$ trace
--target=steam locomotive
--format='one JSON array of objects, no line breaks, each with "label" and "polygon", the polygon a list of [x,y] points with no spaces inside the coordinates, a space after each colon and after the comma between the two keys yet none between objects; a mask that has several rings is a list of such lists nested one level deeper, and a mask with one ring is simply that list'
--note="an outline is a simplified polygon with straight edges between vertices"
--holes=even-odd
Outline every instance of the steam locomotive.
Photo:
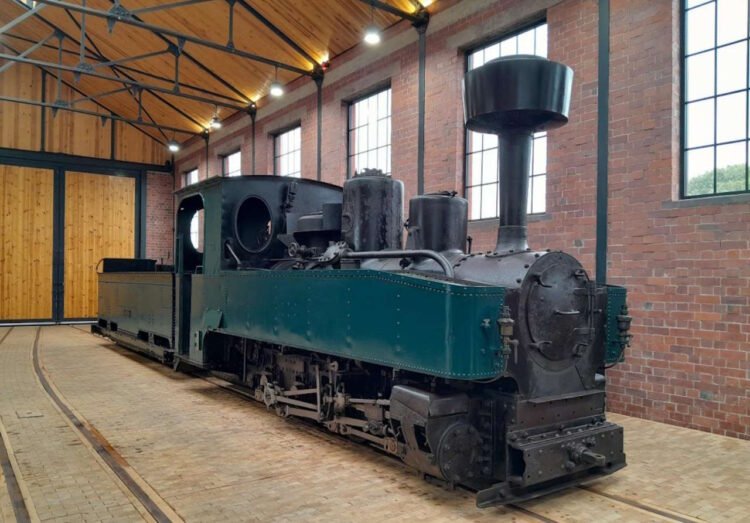
[{"label": "steam locomotive", "polygon": [[[567,122],[573,73],[569,67],[535,56],[500,58],[467,73],[463,84],[466,128],[499,135],[500,211],[497,245],[491,252],[473,253],[467,246],[467,201],[453,193],[424,194],[411,199],[403,222],[403,183],[378,171],[362,171],[339,187],[315,181],[271,176],[216,177],[177,191],[175,267],[157,266],[153,260],[105,260],[99,278],[99,317],[93,331],[169,363],[205,369],[250,388],[256,399],[281,416],[306,418],[394,455],[427,476],[476,490],[478,507],[522,501],[613,472],[625,466],[622,428],[605,420],[605,369],[621,360],[630,338],[625,288],[594,283],[577,259],[562,252],[530,249],[527,243],[526,210],[532,132],[553,129]],[[191,240],[190,223],[200,215],[203,246]]]}]

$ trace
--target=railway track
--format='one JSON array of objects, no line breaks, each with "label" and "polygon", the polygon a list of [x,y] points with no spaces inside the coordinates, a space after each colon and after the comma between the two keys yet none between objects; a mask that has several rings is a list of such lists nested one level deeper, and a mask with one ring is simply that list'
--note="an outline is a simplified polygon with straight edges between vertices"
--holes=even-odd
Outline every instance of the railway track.
[{"label": "railway track", "polygon": [[39,340],[41,332],[41,327],[37,327],[36,335],[33,343],[32,356],[34,371],[42,387],[49,398],[70,422],[78,433],[80,437],[86,441],[90,447],[153,519],[159,523],[168,523],[182,520],[170,506],[137,475],[127,462],[96,428],[74,412],[72,408],[56,390],[40,363],[39,352]]},{"label": "railway track", "polygon": [[[590,486],[584,485],[575,488],[585,491],[593,495],[606,499],[616,506],[625,505],[639,511],[644,517],[648,515],[658,517],[649,521],[671,521],[681,523],[705,523],[704,521],[647,504],[622,496],[607,493]],[[255,402],[254,395],[251,391],[221,378],[213,376],[207,376],[194,372],[189,372],[192,376],[210,383],[232,394],[237,395]],[[513,504],[505,505],[518,512],[536,519],[545,523],[558,523],[558,521],[521,505]],[[307,423],[303,420],[288,418],[291,422],[308,428],[317,433],[321,432],[319,426]],[[342,438],[347,444],[355,444],[348,439]],[[642,518],[636,521],[643,521]]]},{"label": "railway track", "polygon": [[[181,521],[179,515],[129,466],[127,462],[96,428],[74,411],[57,390],[40,362],[39,347],[41,328],[38,326],[33,346],[32,355],[34,371],[45,393],[75,428],[81,437],[137,500],[154,521],[160,522]],[[626,507],[630,512],[637,511],[642,518],[636,521],[662,521],[684,523],[702,523],[700,520],[622,496],[608,493],[591,486],[581,486],[577,489],[607,500],[613,507]],[[32,521],[12,463],[12,451],[8,451],[8,443],[4,437],[0,449],[0,463],[16,518],[20,522]],[[227,392],[247,400],[253,398],[252,392],[228,381],[214,376],[208,376],[193,372],[191,375]],[[517,505],[507,505],[520,515],[546,523],[555,523],[561,521],[535,511],[533,507]],[[320,435],[320,429],[297,420],[292,421],[316,433]],[[11,331],[11,327],[0,339],[0,347]],[[78,326],[70,326],[82,332],[89,332]],[[137,354],[138,359],[146,357]]]}]

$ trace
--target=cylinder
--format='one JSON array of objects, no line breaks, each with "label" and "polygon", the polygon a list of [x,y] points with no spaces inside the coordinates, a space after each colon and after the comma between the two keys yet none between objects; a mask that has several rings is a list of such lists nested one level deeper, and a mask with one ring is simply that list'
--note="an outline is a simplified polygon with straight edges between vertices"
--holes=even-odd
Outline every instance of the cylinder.
[{"label": "cylinder", "polygon": [[438,252],[451,251],[464,251],[467,239],[468,227],[468,203],[466,199],[456,196],[456,192],[442,192],[423,195],[412,198],[409,203],[409,246],[415,249],[433,250]]},{"label": "cylinder", "polygon": [[343,240],[355,251],[375,251],[402,248],[403,208],[403,183],[377,170],[366,169],[345,182],[343,190],[342,233]]}]

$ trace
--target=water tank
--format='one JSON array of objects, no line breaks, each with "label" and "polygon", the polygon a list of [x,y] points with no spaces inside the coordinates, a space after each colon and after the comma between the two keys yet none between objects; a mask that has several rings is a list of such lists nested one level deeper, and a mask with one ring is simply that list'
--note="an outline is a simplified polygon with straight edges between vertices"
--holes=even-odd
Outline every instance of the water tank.
[{"label": "water tank", "polygon": [[354,251],[373,251],[402,248],[403,206],[403,183],[384,174],[380,170],[366,169],[345,182],[343,188],[342,232],[343,239]]},{"label": "water tank", "polygon": [[441,192],[422,195],[411,199],[409,203],[409,247],[416,249],[426,249],[440,252],[452,250],[464,251],[466,245],[468,222],[468,203],[466,199],[456,196],[456,192]]}]

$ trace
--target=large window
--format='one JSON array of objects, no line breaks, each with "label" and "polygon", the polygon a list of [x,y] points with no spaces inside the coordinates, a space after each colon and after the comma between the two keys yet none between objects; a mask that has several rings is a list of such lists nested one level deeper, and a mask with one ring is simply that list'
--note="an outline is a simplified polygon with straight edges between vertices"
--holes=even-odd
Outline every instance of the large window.
[{"label": "large window", "polygon": [[348,171],[350,175],[368,168],[381,170],[386,174],[391,174],[391,89],[389,88],[352,103],[349,108],[348,127],[348,139],[349,143],[348,160]]},{"label": "large window", "polygon": [[279,134],[274,137],[274,171],[277,175],[293,177],[297,178],[301,177],[301,127],[298,126],[294,128]]},{"label": "large window", "polygon": [[241,151],[236,151],[236,152],[222,157],[222,172],[223,176],[232,177],[241,175]]},{"label": "large window", "polygon": [[[498,152],[498,141],[495,135],[468,131],[466,151],[466,193],[470,203],[470,219],[474,220],[497,217],[499,213]],[[522,54],[529,54],[547,57],[547,24],[543,23],[471,52],[468,55],[468,70],[480,67],[490,60],[503,56]],[[534,135],[528,202],[528,213],[544,213],[546,209],[547,153],[547,132],[541,132]]]},{"label": "large window", "polygon": [[684,20],[683,114],[684,122],[683,139],[684,147],[682,193],[684,197],[708,196],[725,193],[747,192],[749,188],[748,167],[748,0],[684,0]]}]

